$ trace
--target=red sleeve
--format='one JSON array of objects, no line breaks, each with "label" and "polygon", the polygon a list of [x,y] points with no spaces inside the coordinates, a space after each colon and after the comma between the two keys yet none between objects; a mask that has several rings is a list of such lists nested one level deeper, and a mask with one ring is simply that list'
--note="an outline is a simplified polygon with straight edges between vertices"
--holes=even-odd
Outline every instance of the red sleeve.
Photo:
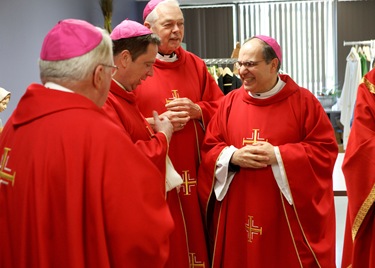
[{"label": "red sleeve", "polygon": [[[350,218],[354,221],[360,211],[362,206],[371,193],[374,194],[375,176],[366,176],[366,174],[374,174],[375,170],[375,126],[374,122],[375,114],[375,95],[369,91],[365,83],[359,85],[354,115],[354,119],[342,167],[345,177],[349,202],[349,208]],[[368,211],[362,211],[365,215]]]},{"label": "red sleeve", "polygon": [[227,143],[226,134],[226,124],[225,120],[228,116],[231,102],[230,96],[234,95],[229,95],[223,98],[216,113],[212,118],[206,130],[204,141],[201,148],[202,160],[199,171],[198,191],[201,207],[206,219],[209,213],[208,208],[209,202],[211,198],[216,198],[213,196],[213,189],[215,182],[216,163],[222,151],[226,147],[231,145]]},{"label": "red sleeve", "polygon": [[[173,222],[168,208],[164,198],[164,190],[165,182],[157,168],[132,145],[125,141],[115,140],[109,147],[106,157],[115,158],[106,162],[110,163],[106,168],[103,175],[105,179],[103,188],[105,221],[104,223],[108,232],[108,251],[111,261],[111,267],[163,267],[168,256],[169,252],[169,236]],[[119,156],[122,152],[132,157],[128,157],[126,162],[112,156]]]},{"label": "red sleeve", "polygon": [[374,264],[373,250],[375,241],[374,230],[375,177],[372,175],[375,171],[375,126],[374,122],[375,118],[375,108],[374,81],[375,70],[367,74],[358,88],[353,123],[350,134],[342,168],[345,177],[348,199],[348,206],[346,226],[342,262],[345,267],[349,266],[358,267],[372,267]]},{"label": "red sleeve", "polygon": [[135,142],[136,147],[146,155],[159,169],[161,173],[165,175],[166,169],[166,159],[168,148],[168,144],[166,136],[162,133],[157,133],[149,140],[139,140]]},{"label": "red sleeve", "polygon": [[[279,146],[280,151],[286,174],[289,184],[296,212],[307,239],[317,255],[326,254],[327,248],[334,244],[334,226],[331,224],[334,219],[334,203],[332,174],[338,152],[338,148],[333,128],[327,115],[317,99],[313,95],[308,92],[310,94],[301,94],[301,98],[295,98],[291,104],[295,108],[295,112],[301,120],[300,124],[301,141],[296,143],[287,143]],[[320,261],[323,267],[323,262],[329,258],[321,257]]]}]

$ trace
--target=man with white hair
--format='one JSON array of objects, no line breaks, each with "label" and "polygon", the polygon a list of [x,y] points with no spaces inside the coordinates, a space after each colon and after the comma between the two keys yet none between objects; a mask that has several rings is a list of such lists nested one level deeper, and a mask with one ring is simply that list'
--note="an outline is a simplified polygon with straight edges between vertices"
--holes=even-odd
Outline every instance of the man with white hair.
[{"label": "man with white hair", "polygon": [[134,145],[125,132],[110,120],[101,108],[106,100],[113,70],[112,43],[108,34],[85,21],[73,19],[60,20],[45,37],[40,55],[39,67],[42,84],[31,84],[6,124],[0,139],[1,160],[0,179],[0,267],[5,268],[39,267],[163,267],[169,252],[169,236],[173,228],[173,222],[164,197],[164,181],[159,171]]},{"label": "man with white hair", "polygon": [[144,81],[135,91],[138,105],[144,116],[149,118],[152,125],[152,111],[156,110],[160,115],[167,116],[174,126],[174,132],[170,143],[169,154],[176,170],[182,177],[184,181],[179,191],[175,190],[168,193],[168,203],[176,224],[176,231],[172,234],[171,245],[171,255],[166,267],[192,267],[196,265],[204,265],[209,268],[205,235],[197,193],[197,187],[199,180],[197,173],[200,163],[200,148],[205,132],[206,127],[215,111],[223,94],[215,81],[209,73],[203,60],[192,53],[183,49],[181,45],[184,35],[184,18],[178,2],[174,0],[150,0],[146,6],[143,13],[144,25],[151,29],[151,31],[159,36],[161,40],[153,69],[153,76]]}]

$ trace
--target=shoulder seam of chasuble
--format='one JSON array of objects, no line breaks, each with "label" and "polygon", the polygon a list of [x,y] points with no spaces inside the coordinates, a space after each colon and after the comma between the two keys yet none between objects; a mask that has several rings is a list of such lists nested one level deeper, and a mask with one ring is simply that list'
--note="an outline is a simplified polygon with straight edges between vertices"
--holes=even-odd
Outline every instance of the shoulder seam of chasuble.
[{"label": "shoulder seam of chasuble", "polygon": [[375,201],[375,184],[374,184],[368,196],[364,201],[355,218],[353,222],[352,231],[352,240],[354,241],[360,227],[370,208],[374,203]]},{"label": "shoulder seam of chasuble", "polygon": [[368,89],[371,92],[369,93],[375,94],[375,85],[370,82],[367,78],[363,77],[362,81]]}]

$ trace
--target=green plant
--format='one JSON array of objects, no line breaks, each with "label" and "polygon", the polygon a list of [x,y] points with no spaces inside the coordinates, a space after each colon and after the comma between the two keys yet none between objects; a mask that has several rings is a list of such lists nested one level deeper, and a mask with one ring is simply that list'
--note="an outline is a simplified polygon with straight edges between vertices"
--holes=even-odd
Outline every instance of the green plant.
[{"label": "green plant", "polygon": [[112,25],[111,24],[112,20],[113,4],[113,0],[99,0],[103,16],[104,16],[104,29],[105,29],[109,32],[107,33],[111,33],[112,29]]}]

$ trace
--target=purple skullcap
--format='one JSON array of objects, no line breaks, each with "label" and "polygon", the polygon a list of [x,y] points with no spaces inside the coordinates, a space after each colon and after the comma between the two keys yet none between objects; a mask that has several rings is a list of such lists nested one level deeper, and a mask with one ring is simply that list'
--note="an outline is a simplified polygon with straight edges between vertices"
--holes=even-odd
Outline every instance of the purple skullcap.
[{"label": "purple skullcap", "polygon": [[145,7],[143,13],[143,19],[145,22],[146,17],[151,13],[160,2],[165,1],[163,0],[150,0]]},{"label": "purple skullcap", "polygon": [[92,50],[99,45],[103,38],[101,32],[94,26],[86,21],[75,19],[64,19],[66,20],[59,21],[47,34],[43,42],[40,56],[41,60],[54,61],[65,60],[84,55]]},{"label": "purple skullcap", "polygon": [[282,60],[282,56],[281,49],[277,41],[271,37],[263,35],[257,35],[253,37],[260,39],[265,42],[270,46],[271,46],[278,58],[281,65]]},{"label": "purple skullcap", "polygon": [[110,35],[111,39],[113,40],[117,40],[121,39],[126,38],[136,37],[151,34],[153,33],[145,26],[137,22],[130,20],[126,19],[114,28]]}]

